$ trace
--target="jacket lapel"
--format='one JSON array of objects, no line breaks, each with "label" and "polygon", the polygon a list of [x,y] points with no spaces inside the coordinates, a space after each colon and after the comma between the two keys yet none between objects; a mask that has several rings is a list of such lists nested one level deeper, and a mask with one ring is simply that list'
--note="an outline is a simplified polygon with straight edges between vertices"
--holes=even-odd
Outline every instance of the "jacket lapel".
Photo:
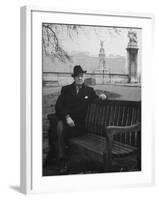
[{"label": "jacket lapel", "polygon": [[85,86],[84,83],[79,91],[78,96],[80,97],[84,96],[85,92]]},{"label": "jacket lapel", "polygon": [[76,96],[76,89],[75,82],[73,82],[71,86],[71,92],[72,96]]},{"label": "jacket lapel", "polygon": [[78,93],[78,95],[76,91],[76,86],[74,81],[71,86],[71,92],[72,96],[79,97],[85,96],[85,85],[83,84]]}]

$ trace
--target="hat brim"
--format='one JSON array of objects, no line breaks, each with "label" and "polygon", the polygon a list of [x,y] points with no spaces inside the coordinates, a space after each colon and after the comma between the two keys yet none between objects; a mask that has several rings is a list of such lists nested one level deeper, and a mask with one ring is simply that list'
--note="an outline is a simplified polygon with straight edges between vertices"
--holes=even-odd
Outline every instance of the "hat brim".
[{"label": "hat brim", "polygon": [[82,71],[76,74],[72,74],[72,77],[75,77],[82,73],[82,74],[85,73],[83,74],[87,73],[86,69],[85,71]]}]

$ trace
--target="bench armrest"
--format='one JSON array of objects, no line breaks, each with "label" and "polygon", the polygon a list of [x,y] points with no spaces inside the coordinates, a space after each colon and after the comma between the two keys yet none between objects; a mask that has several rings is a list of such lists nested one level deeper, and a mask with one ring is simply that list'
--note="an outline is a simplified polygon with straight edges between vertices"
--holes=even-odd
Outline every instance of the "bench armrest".
[{"label": "bench armrest", "polygon": [[140,131],[141,129],[141,123],[138,123],[133,125],[127,126],[107,126],[105,129],[106,143],[105,152],[107,152],[108,159],[108,163],[111,163],[112,161],[112,154],[113,140],[113,136],[116,134],[124,132],[130,132],[128,131],[133,132]]},{"label": "bench armrest", "polygon": [[106,130],[106,134],[109,135],[113,136],[114,135],[122,132],[126,132],[131,131],[131,132],[140,131],[141,129],[141,123],[137,123],[137,124],[126,126],[107,126],[105,130]]}]

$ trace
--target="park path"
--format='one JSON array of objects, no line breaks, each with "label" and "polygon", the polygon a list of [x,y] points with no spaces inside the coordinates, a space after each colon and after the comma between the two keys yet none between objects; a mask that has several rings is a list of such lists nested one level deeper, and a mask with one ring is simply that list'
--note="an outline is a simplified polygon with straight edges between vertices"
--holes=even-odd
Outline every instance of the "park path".
[{"label": "park path", "polygon": [[[94,87],[95,90],[105,91],[109,93],[113,93],[116,94],[117,97],[115,99],[125,100],[140,101],[141,99],[141,87],[136,86],[120,85],[106,84],[108,85],[100,85],[92,86],[90,87]],[[61,87],[48,87],[43,89],[43,94],[44,96],[49,94],[56,93],[56,94],[61,92],[60,91]]]},{"label": "park path", "polygon": [[109,92],[110,93],[114,93],[119,96],[115,99],[125,100],[136,101],[140,101],[141,99],[141,87],[130,86],[122,85],[98,85],[93,88]]}]

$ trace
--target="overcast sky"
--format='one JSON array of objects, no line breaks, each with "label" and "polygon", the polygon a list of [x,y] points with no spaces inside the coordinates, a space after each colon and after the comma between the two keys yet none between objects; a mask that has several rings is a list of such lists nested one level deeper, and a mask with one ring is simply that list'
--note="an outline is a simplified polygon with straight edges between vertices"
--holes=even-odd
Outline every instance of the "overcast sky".
[{"label": "overcast sky", "polygon": [[[98,56],[99,51],[100,47],[100,40],[104,41],[104,45],[106,56],[109,56],[110,54],[117,55],[126,56],[126,50],[128,42],[128,30],[131,30],[127,28],[117,28],[117,33],[115,33],[114,29],[106,27],[98,27],[86,26],[82,26],[81,31],[79,31],[78,35],[74,34],[72,39],[66,35],[60,37],[60,41],[63,47],[67,52],[71,53],[72,51],[76,51],[87,52],[91,55],[96,56]],[[141,29],[132,29],[137,32],[137,36],[138,40],[139,48],[141,48]]]}]

